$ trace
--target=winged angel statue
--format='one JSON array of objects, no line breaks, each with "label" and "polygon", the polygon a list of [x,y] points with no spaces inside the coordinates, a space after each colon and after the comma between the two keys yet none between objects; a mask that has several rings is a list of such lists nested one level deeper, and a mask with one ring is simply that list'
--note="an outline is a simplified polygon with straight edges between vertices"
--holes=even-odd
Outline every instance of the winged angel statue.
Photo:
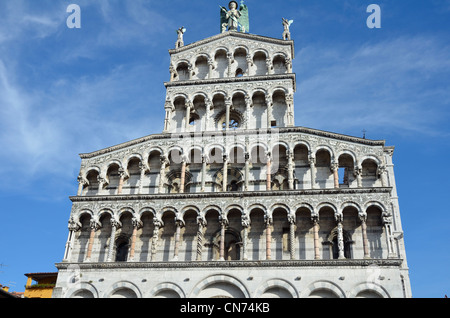
[{"label": "winged angel statue", "polygon": [[227,31],[232,31],[249,32],[249,18],[248,7],[245,5],[243,0],[242,0],[240,7],[236,1],[230,1],[229,6],[229,11],[224,7],[220,6],[220,29],[221,33]]}]

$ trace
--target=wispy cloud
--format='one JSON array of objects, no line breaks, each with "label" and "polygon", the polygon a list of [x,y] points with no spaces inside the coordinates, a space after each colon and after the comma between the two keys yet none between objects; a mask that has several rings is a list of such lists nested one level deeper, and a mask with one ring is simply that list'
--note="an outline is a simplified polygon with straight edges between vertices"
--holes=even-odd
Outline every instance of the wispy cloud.
[{"label": "wispy cloud", "polygon": [[402,37],[373,44],[369,43],[358,47],[340,45],[331,47],[323,44],[303,48],[297,56],[296,66],[298,70],[299,91],[296,102],[297,124],[321,128],[344,133],[355,132],[359,133],[363,128],[374,131],[416,134],[421,133],[432,135],[441,132],[436,124],[445,122],[449,117],[450,89],[449,85],[450,73],[450,45],[437,38],[413,37]]},{"label": "wispy cloud", "polygon": [[[109,58],[111,48],[127,47],[126,41],[150,41],[137,27],[127,28],[140,23],[151,23],[144,18],[163,19],[153,16],[150,10],[142,6],[143,2],[126,5],[130,20],[122,18],[127,23],[119,28],[119,23],[114,28],[114,17],[119,17],[120,6],[112,8],[106,0],[95,4],[85,3],[82,7],[88,17],[89,8],[96,10],[112,21],[107,27],[72,34],[64,38],[59,35],[66,31],[64,5],[49,5],[43,14],[25,6],[23,1],[17,1],[17,6],[12,5],[13,1],[7,1],[0,5],[9,18],[0,30],[1,51],[0,62],[0,162],[0,177],[4,181],[0,187],[7,186],[9,190],[25,189],[31,180],[41,177],[59,176],[60,180],[73,180],[73,174],[79,167],[78,153],[96,150],[162,130],[158,125],[150,125],[149,122],[162,123],[164,101],[162,80],[153,61],[134,60],[132,54],[124,54],[117,59]],[[120,28],[123,39],[111,40]],[[91,61],[83,65],[83,59],[87,55]],[[153,82],[156,78],[160,86],[155,86]],[[44,41],[48,41],[52,46],[43,45]],[[87,72],[80,71],[79,67],[84,67]],[[152,108],[162,110],[152,113]],[[144,20],[139,23],[140,14]],[[14,30],[8,34],[5,29]],[[32,46],[34,51],[28,51]]]}]

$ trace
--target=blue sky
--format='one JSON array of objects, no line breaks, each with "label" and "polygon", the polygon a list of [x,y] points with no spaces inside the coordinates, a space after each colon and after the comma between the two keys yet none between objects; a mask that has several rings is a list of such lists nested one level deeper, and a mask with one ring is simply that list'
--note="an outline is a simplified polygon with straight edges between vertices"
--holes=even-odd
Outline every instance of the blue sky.
[{"label": "blue sky", "polygon": [[[11,286],[11,290],[23,291],[26,280],[25,273],[56,271],[54,264],[62,260],[68,232],[67,225],[71,207],[69,196],[76,194],[80,159],[78,155],[163,131],[165,89],[163,83],[169,79],[169,49],[174,48],[177,28],[186,26],[185,43],[191,43],[219,33],[218,5],[227,5],[228,1],[78,0],[1,0],[0,5],[0,238],[0,284]],[[450,213],[447,200],[450,184],[449,160],[450,152],[450,0],[411,1],[389,0],[284,0],[280,1],[246,0],[250,13],[250,33],[281,39],[281,17],[295,20],[290,29],[295,45],[294,71],[297,75],[297,91],[295,95],[296,125],[361,137],[365,129],[367,138],[386,140],[386,144],[396,146],[394,160],[399,199],[412,287],[413,297],[442,297],[450,292],[450,256],[449,247]],[[368,4],[377,3],[381,9],[381,29],[369,29],[366,24]],[[81,7],[81,29],[67,29],[67,6],[74,3]]]}]

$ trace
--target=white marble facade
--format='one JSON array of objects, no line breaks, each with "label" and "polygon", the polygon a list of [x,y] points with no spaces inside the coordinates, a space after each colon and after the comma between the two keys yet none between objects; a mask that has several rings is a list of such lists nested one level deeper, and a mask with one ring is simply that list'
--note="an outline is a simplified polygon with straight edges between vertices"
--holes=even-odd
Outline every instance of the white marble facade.
[{"label": "white marble facade", "polygon": [[53,297],[90,297],[99,298],[122,297],[351,297],[411,297],[411,292],[392,160],[394,148],[385,145],[384,141],[368,140],[294,125],[294,96],[297,79],[292,71],[293,41],[276,39],[232,31],[228,31],[207,39],[171,50],[170,80],[166,82],[165,131],[81,156],[78,193],[73,196],[68,238]]}]

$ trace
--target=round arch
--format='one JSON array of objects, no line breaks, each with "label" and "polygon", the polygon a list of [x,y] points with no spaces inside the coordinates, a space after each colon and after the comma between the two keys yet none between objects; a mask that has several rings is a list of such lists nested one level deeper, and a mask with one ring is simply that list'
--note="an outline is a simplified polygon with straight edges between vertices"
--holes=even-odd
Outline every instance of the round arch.
[{"label": "round arch", "polygon": [[150,291],[150,295],[148,295],[152,298],[166,298],[173,297],[171,298],[178,296],[178,298],[186,298],[186,297],[185,293],[181,287],[173,283],[167,282],[163,283],[161,283],[156,286]]},{"label": "round arch", "polygon": [[[207,297],[231,297],[250,298],[250,294],[244,284],[234,277],[227,275],[213,275],[206,278],[196,285],[191,292],[190,298]],[[215,286],[217,290],[212,290]],[[209,291],[206,289],[210,289]]]},{"label": "round arch", "polygon": [[299,296],[298,292],[294,286],[285,280],[281,279],[269,279],[258,287],[254,294],[254,298],[259,298],[263,297],[266,298],[265,292],[266,293],[272,290],[273,296],[281,298],[287,298],[285,297],[294,298],[298,298]]},{"label": "round arch", "polygon": [[346,298],[344,291],[340,287],[333,283],[328,281],[317,281],[312,283],[303,290],[301,296],[302,298],[313,297],[321,297],[320,295],[326,294],[322,297],[326,297],[328,296],[338,298]]},{"label": "round arch", "polygon": [[360,297],[363,298],[367,297],[376,298],[376,297],[383,298],[390,298],[390,296],[388,292],[381,286],[377,284],[370,282],[365,282],[358,285],[349,292],[349,298],[356,298]]},{"label": "round arch", "polygon": [[[108,288],[105,293],[105,298],[129,298],[127,297],[134,298],[142,298],[142,296],[141,292],[138,287],[134,284],[130,282],[126,281],[120,281],[115,283]],[[123,292],[121,294],[121,291],[125,291]]]}]

